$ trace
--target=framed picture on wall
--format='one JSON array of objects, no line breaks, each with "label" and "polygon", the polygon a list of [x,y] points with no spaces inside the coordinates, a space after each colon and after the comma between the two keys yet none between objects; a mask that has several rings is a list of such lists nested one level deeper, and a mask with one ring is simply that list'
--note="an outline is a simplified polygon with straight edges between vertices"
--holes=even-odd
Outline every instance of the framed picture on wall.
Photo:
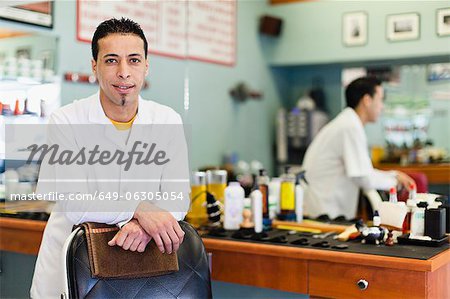
[{"label": "framed picture on wall", "polygon": [[[46,1],[25,1],[25,3],[25,4],[20,5],[0,6],[0,18],[6,20],[35,25],[49,28],[53,28],[53,0]],[[9,1],[13,3],[15,1]],[[32,2],[30,3],[26,3],[27,2]]]},{"label": "framed picture on wall", "polygon": [[397,41],[414,40],[419,38],[420,32],[420,18],[418,13],[404,13],[406,14],[387,15],[386,34],[388,41]]},{"label": "framed picture on wall", "polygon": [[368,24],[367,26],[368,17],[367,13],[362,11],[357,12],[351,12],[343,14],[342,25],[342,41],[345,46],[361,46],[366,44],[368,39]]},{"label": "framed picture on wall", "polygon": [[440,36],[446,36],[450,35],[450,8],[445,8],[441,9],[437,9],[437,35]]}]

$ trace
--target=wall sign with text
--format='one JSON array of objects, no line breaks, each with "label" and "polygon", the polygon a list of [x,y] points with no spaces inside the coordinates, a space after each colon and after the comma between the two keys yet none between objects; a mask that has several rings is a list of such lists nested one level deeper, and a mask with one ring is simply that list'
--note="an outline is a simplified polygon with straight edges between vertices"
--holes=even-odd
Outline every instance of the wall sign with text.
[{"label": "wall sign with text", "polygon": [[77,0],[77,39],[84,42],[91,42],[92,36],[98,24],[107,19],[112,18],[128,17],[140,24],[147,38],[149,45],[149,53],[181,59],[190,59],[231,66],[235,65],[236,55],[236,0],[196,1],[181,0],[177,1],[162,1],[128,0],[119,2],[109,1],[99,1]]}]

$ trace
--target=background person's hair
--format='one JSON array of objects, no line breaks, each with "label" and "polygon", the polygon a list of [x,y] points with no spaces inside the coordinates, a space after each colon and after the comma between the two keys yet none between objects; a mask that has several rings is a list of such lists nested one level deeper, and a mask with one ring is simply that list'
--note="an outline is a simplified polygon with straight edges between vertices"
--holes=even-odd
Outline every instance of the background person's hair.
[{"label": "background person's hair", "polygon": [[99,24],[93,36],[91,44],[92,55],[94,60],[97,61],[98,51],[99,53],[98,41],[102,38],[106,37],[110,34],[133,34],[139,36],[143,40],[144,44],[145,58],[147,58],[148,43],[142,29],[139,24],[129,19],[121,17],[121,19],[117,19],[113,18],[108,20],[106,20]]},{"label": "background person's hair", "polygon": [[367,94],[372,97],[375,93],[376,87],[381,85],[381,81],[379,79],[372,77],[363,77],[355,80],[350,83],[347,87],[345,91],[346,103],[348,107],[355,109],[358,105],[361,99]]}]

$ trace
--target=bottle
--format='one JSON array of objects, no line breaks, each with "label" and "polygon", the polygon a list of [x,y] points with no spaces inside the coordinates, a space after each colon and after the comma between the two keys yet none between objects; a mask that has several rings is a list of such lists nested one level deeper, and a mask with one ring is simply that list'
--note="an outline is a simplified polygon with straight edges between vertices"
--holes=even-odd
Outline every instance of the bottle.
[{"label": "bottle", "polygon": [[36,113],[30,111],[28,107],[28,102],[29,104],[27,97],[24,102],[24,107],[23,114],[26,115],[26,114],[29,115],[36,115]]},{"label": "bottle", "polygon": [[45,100],[41,99],[40,104],[40,117],[44,117],[48,116],[46,115],[47,113],[46,108],[46,104]]},{"label": "bottle", "polygon": [[243,220],[243,216],[244,202],[245,193],[239,182],[230,182],[228,186],[225,190],[224,215],[224,228],[228,230],[236,230],[240,228],[240,224]]},{"label": "bottle", "polygon": [[303,205],[304,191],[302,186],[298,183],[295,187],[295,207],[296,221],[300,223],[301,222],[303,221]]},{"label": "bottle", "polygon": [[208,216],[206,208],[206,176],[205,172],[198,172],[192,172],[191,195],[191,204],[190,209],[187,215],[186,214],[187,221],[197,228],[203,225],[206,225],[208,221]]},{"label": "bottle", "polygon": [[20,110],[19,100],[17,99],[16,98],[14,113],[14,115],[21,115],[22,113]]},{"label": "bottle", "polygon": [[295,176],[292,174],[290,174],[287,167],[284,174],[281,176],[282,182],[281,180],[280,195],[280,213],[285,215],[290,214],[295,214]]},{"label": "bottle", "polygon": [[225,170],[208,170],[206,173],[207,188],[210,193],[223,205],[224,203],[224,193],[225,189],[227,186],[227,171]]},{"label": "bottle", "polygon": [[273,178],[272,178],[269,184],[269,217],[272,219],[276,217],[276,216],[280,211],[280,197],[281,179],[277,177]]},{"label": "bottle", "polygon": [[397,194],[396,189],[395,187],[392,187],[389,192],[389,202],[392,203],[396,203],[398,202],[397,198]]},{"label": "bottle", "polygon": [[262,194],[263,206],[263,218],[268,219],[269,217],[269,178],[267,175],[267,171],[264,169],[260,169],[259,172],[259,176],[257,177],[257,181],[258,189],[260,190]]},{"label": "bottle", "polygon": [[416,207],[413,208],[412,213],[411,219],[410,234],[410,238],[424,236],[425,208],[429,205],[425,202],[419,202]]},{"label": "bottle", "polygon": [[11,109],[9,104],[3,104],[2,107],[2,112],[1,114],[5,116],[11,116],[13,115],[13,111]]},{"label": "bottle", "polygon": [[380,218],[378,210],[376,210],[374,211],[373,220],[373,226],[379,227],[381,224],[381,218]]},{"label": "bottle", "polygon": [[263,199],[262,194],[260,190],[254,190],[250,195],[252,207],[253,220],[255,227],[255,232],[257,233],[261,233],[263,229],[263,225],[262,208],[263,210],[262,204],[263,206],[262,199]]},{"label": "bottle", "polygon": [[406,203],[407,208],[407,212],[403,225],[402,230],[403,234],[407,234],[410,233],[411,228],[412,212],[417,203],[416,200],[416,188],[414,184],[410,184],[409,187],[410,192],[409,193],[409,197]]},{"label": "bottle", "polygon": [[416,185],[411,183],[409,186],[409,199],[416,201],[417,193]]}]

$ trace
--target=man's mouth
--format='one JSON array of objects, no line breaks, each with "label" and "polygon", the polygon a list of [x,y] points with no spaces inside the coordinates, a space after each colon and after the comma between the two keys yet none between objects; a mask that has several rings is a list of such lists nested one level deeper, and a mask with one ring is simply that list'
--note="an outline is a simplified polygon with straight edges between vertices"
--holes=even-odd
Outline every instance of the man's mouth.
[{"label": "man's mouth", "polygon": [[120,93],[127,93],[131,91],[135,86],[136,85],[127,85],[123,84],[117,85],[113,84],[113,87]]}]

